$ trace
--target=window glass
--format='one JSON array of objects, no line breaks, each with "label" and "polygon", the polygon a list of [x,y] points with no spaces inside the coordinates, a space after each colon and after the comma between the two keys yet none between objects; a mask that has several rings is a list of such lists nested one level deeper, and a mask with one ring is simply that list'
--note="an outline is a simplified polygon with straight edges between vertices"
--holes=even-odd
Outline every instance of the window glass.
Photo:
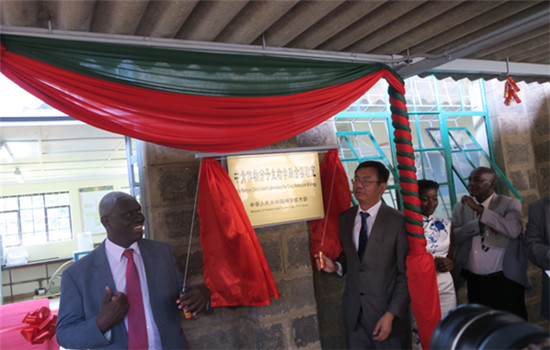
[{"label": "window glass", "polygon": [[72,233],[70,207],[70,197],[68,192],[62,192],[58,193],[47,193],[4,197],[0,197],[0,233],[3,238],[3,244],[7,247],[42,244],[48,242],[68,240],[72,239]]}]

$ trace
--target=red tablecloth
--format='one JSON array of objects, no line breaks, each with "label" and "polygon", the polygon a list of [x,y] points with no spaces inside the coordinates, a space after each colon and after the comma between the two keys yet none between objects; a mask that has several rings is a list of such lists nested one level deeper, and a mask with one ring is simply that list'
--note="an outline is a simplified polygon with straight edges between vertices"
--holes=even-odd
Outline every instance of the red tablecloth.
[{"label": "red tablecloth", "polygon": [[[42,344],[32,344],[25,339],[21,334],[21,329],[26,325],[22,321],[27,314],[35,311],[41,307],[49,307],[49,299],[46,298],[27,301],[3,305],[0,305],[0,349],[4,350],[45,349],[51,350],[60,348],[56,340],[55,336],[48,341]],[[51,310],[53,314],[57,314],[57,310]]]}]

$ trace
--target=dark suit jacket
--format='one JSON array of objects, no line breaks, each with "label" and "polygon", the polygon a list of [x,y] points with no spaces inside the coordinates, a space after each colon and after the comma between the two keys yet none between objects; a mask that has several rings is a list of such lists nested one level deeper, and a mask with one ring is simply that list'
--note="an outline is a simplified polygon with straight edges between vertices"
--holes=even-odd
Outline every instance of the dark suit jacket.
[{"label": "dark suit jacket", "polygon": [[541,313],[544,318],[550,319],[550,279],[544,270],[550,270],[550,196],[547,196],[533,203],[529,207],[529,218],[525,233],[525,243],[528,256],[531,261],[542,269],[542,286],[541,309]]},{"label": "dark suit jacket", "polygon": [[497,235],[501,235],[507,239],[508,243],[505,249],[503,260],[503,272],[505,277],[522,285],[527,288],[532,288],[527,275],[527,261],[524,249],[521,232],[523,227],[521,209],[521,202],[517,199],[495,194],[490,203],[489,208],[485,208],[480,218],[476,218],[476,212],[472,210],[469,206],[458,202],[453,211],[453,246],[456,250],[453,273],[456,289],[460,287],[460,273],[464,266],[467,262],[471,251],[473,237],[480,234],[480,222],[492,228]]},{"label": "dark suit jacket", "polygon": [[387,310],[395,316],[389,339],[398,336],[408,335],[410,328],[408,312],[410,299],[408,292],[405,261],[408,250],[408,243],[405,226],[405,219],[403,215],[389,206],[382,204],[375,220],[362,261],[360,261],[355,247],[353,243],[353,230],[355,217],[358,210],[357,205],[339,214],[339,232],[343,251],[338,259],[346,275],[346,284],[342,302],[344,325],[348,331],[354,330],[359,321],[360,309],[362,308],[367,326],[371,335],[378,320]]},{"label": "dark suit jacket", "polygon": [[[89,254],[66,269],[62,275],[60,307],[57,328],[57,340],[62,347],[74,349],[91,348],[100,348],[123,349],[128,347],[128,335],[124,322],[120,322],[111,329],[111,341],[107,341],[96,325],[96,317],[105,292],[105,286],[109,285],[112,291],[116,293],[116,288],[107,258],[105,248],[105,241]],[[182,278],[169,245],[165,243],[143,239],[138,242],[140,251],[142,255],[146,273],[152,311],[161,339],[163,349],[177,349],[188,348],[181,326],[180,312],[177,307],[176,301],[182,288]]]}]

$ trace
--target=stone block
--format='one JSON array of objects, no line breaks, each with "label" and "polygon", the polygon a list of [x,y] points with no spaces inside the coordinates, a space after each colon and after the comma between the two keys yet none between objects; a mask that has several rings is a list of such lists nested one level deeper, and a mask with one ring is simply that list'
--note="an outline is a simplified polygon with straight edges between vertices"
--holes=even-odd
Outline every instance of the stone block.
[{"label": "stone block", "polygon": [[288,254],[287,258],[289,269],[297,269],[311,266],[310,256],[309,241],[309,237],[306,232],[301,234],[289,237],[286,242],[287,244],[287,250]]},{"label": "stone block", "polygon": [[309,315],[308,316],[304,316],[292,320],[292,325],[294,336],[294,345],[298,348],[304,347],[311,344],[319,342],[319,333],[317,319],[316,315]]},{"label": "stone block", "polygon": [[197,152],[178,149],[168,147],[154,144],[152,143],[144,142],[143,151],[144,163],[150,165],[156,165],[176,163],[189,162],[200,162],[200,160],[196,159],[195,155]]},{"label": "stone block", "polygon": [[333,118],[332,118],[296,136],[297,143],[301,147],[328,146],[337,146],[336,130],[335,123]]},{"label": "stone block", "polygon": [[281,295],[280,299],[272,299],[271,306],[263,307],[248,308],[246,309],[250,317],[270,316],[275,315],[282,314],[308,307],[314,307],[316,303],[314,295],[313,286],[311,275],[305,275],[287,280],[277,280],[276,282],[277,288]]},{"label": "stone block", "polygon": [[[190,251],[189,260],[187,270],[187,274],[188,278],[196,278],[204,276],[204,268],[202,250]],[[180,251],[176,251],[174,248],[174,254],[176,258],[177,265],[183,276],[186,268],[187,260],[187,249]]]},{"label": "stone block", "polygon": [[531,159],[530,154],[530,148],[528,144],[519,144],[516,143],[512,144],[505,144],[506,152],[505,156],[507,165],[517,165],[524,164],[528,165]]},{"label": "stone block", "polygon": [[511,171],[509,175],[510,176],[510,180],[513,185],[517,191],[523,191],[528,190],[529,186],[528,187],[528,182],[529,180],[524,172],[520,170],[521,171]]},{"label": "stone block", "polygon": [[538,177],[537,180],[539,192],[540,196],[542,197],[546,195],[550,195],[550,163],[546,163],[539,166],[537,166]]},{"label": "stone block", "polygon": [[197,191],[197,185],[199,169],[199,163],[182,163],[180,164],[146,167],[147,176],[147,180],[149,184],[147,195],[149,206],[158,206],[169,205],[175,203],[194,203],[195,196]]},{"label": "stone block", "polygon": [[252,344],[251,348],[256,349],[283,349],[287,348],[284,343],[284,338],[285,338],[282,324],[278,323],[265,327],[254,327],[250,335],[251,337]]},{"label": "stone block", "polygon": [[223,325],[215,324],[207,327],[195,329],[191,332],[185,332],[188,342],[189,348],[194,349],[240,349],[251,348],[249,337],[249,328],[245,326],[243,328],[243,322],[236,321],[230,324]]},{"label": "stone block", "polygon": [[265,257],[269,267],[272,272],[282,272],[284,269],[282,254],[281,246],[279,240],[264,240],[260,243]]},{"label": "stone block", "polygon": [[151,225],[149,227],[154,237],[154,239],[166,241],[179,241],[183,239],[187,245],[188,237],[192,236],[194,240],[198,240],[200,232],[200,224],[197,212],[193,224],[193,231],[191,235],[191,226],[193,215],[193,206],[188,204],[188,205],[169,206],[160,208],[154,208],[149,216]]},{"label": "stone block", "polygon": [[531,169],[530,168],[527,172],[527,176],[529,185],[529,189],[533,189],[536,190],[538,189],[537,184],[537,174],[535,170]]},{"label": "stone block", "polygon": [[534,151],[535,162],[538,163],[550,162],[550,141],[546,139],[546,141],[537,142],[533,147]]}]

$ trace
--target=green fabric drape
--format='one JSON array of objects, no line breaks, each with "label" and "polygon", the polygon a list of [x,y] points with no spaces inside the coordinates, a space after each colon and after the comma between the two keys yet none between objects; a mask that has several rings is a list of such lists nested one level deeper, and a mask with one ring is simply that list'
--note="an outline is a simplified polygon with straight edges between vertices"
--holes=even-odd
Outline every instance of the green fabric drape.
[{"label": "green fabric drape", "polygon": [[241,97],[290,95],[350,82],[384,69],[392,71],[386,65],[375,63],[370,64],[286,58],[233,54],[206,53],[138,46],[74,41],[20,36],[2,35],[1,40],[7,51],[40,61],[64,69],[92,77],[154,90],[199,95]]}]

